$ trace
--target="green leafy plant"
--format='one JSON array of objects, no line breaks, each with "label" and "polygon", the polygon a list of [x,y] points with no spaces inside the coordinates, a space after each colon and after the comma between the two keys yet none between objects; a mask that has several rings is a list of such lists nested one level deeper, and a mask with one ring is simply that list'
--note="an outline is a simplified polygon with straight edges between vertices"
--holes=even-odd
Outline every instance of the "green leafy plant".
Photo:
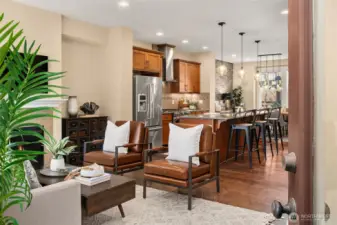
[{"label": "green leafy plant", "polygon": [[232,96],[235,101],[235,106],[240,106],[243,101],[243,97],[242,95],[243,91],[241,86],[237,86],[239,87],[233,89],[232,92]]},{"label": "green leafy plant", "polygon": [[41,143],[45,146],[46,150],[50,152],[53,156],[54,159],[58,159],[70,154],[77,146],[74,145],[70,146],[68,145],[72,142],[69,141],[69,137],[66,137],[59,141],[54,138],[49,132],[45,132],[47,133],[49,138],[40,140]]},{"label": "green leafy plant", "polygon": [[44,137],[37,132],[23,129],[28,126],[38,127],[44,130],[43,126],[34,122],[33,120],[44,117],[56,117],[51,113],[45,113],[54,111],[59,112],[55,109],[50,107],[24,108],[25,105],[41,99],[62,97],[57,91],[62,87],[49,84],[53,80],[59,79],[63,76],[63,72],[35,72],[39,67],[52,61],[48,60],[34,65],[35,58],[39,52],[40,46],[35,47],[35,43],[28,44],[23,35],[23,31],[18,29],[19,23],[12,22],[4,23],[4,15],[0,13],[0,183],[0,225],[18,224],[16,219],[6,214],[6,210],[18,204],[22,210],[30,206],[32,198],[29,186],[25,178],[25,174],[23,162],[27,160],[33,160],[39,153],[30,148],[23,151],[16,150],[20,147],[31,143],[23,141],[13,142],[14,138],[22,137],[25,135],[32,135],[44,141]]}]

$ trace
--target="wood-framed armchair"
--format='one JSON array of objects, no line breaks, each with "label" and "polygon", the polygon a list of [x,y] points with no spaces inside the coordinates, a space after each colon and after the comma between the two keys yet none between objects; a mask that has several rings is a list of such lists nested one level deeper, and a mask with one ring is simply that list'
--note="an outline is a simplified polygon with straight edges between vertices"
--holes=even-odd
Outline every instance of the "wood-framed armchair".
[{"label": "wood-framed armchair", "polygon": [[[148,154],[154,151],[158,152],[158,149],[153,150],[153,149],[146,150],[144,155],[145,159],[144,170],[143,198],[146,198],[146,193],[147,181],[164,184],[184,189],[187,189],[188,195],[188,210],[192,210],[192,190],[212,181],[216,181],[216,188],[217,192],[220,192],[220,180],[219,176],[220,170],[219,171],[220,163],[219,150],[215,150],[215,135],[212,131],[212,127],[204,124],[200,139],[199,153],[189,156],[189,162],[181,162],[168,160],[164,159],[160,160],[148,161]],[[200,165],[198,166],[192,164],[192,157],[199,157]],[[185,128],[190,128],[196,125],[184,124],[178,124],[175,125]],[[163,151],[167,151],[167,149],[163,149]]]},{"label": "wood-framed armchair", "polygon": [[[130,121],[130,134],[129,143],[125,145],[115,147],[115,152],[105,152],[100,149],[89,150],[89,146],[92,145],[102,144],[105,140],[94,140],[90,142],[86,142],[83,149],[84,155],[84,165],[90,165],[94,163],[104,166],[105,170],[117,174],[121,174],[144,168],[143,167],[144,163],[144,150],[152,147],[151,143],[148,143],[148,129],[146,128],[144,123],[136,121]],[[128,147],[128,154],[119,153],[118,150],[123,147]],[[128,121],[117,121],[115,126],[121,126]]]}]

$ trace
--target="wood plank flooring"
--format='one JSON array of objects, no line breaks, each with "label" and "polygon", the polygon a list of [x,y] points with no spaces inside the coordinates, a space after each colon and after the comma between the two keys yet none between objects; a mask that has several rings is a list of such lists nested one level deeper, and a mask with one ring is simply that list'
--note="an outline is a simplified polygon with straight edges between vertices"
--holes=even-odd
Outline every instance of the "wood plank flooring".
[{"label": "wood plank flooring", "polygon": [[[278,200],[286,204],[288,197],[288,174],[282,168],[282,156],[287,153],[287,143],[285,143],[285,151],[280,150],[278,155],[276,155],[275,145],[273,148],[274,150],[274,156],[273,158],[269,149],[267,149],[267,158],[266,162],[262,152],[261,156],[262,162],[259,164],[256,153],[253,153],[253,169],[249,169],[248,156],[245,154],[243,161],[240,156],[238,161],[232,161],[221,165],[220,173],[221,179],[221,189],[220,193],[216,193],[215,181],[194,190],[194,196],[213,201],[263,212],[271,213],[271,204],[273,200]],[[142,185],[143,171],[141,170],[125,174],[125,176],[136,178],[137,184]],[[175,191],[178,189],[160,184],[149,184],[151,187],[163,190],[171,191]]]}]

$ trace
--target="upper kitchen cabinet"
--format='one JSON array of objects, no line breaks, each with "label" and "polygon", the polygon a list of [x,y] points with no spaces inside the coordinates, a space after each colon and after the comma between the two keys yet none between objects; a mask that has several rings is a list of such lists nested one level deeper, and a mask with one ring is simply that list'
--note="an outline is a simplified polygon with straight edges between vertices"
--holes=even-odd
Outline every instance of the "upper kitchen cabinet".
[{"label": "upper kitchen cabinet", "polygon": [[174,62],[174,76],[177,81],[176,83],[172,83],[173,87],[171,88],[171,92],[176,93],[200,93],[200,63],[196,62],[187,61],[179,59],[175,59]]},{"label": "upper kitchen cabinet", "polygon": [[146,49],[141,48],[137,47],[133,47],[133,70],[138,72],[151,74],[161,76],[162,72],[162,53],[157,51]]}]

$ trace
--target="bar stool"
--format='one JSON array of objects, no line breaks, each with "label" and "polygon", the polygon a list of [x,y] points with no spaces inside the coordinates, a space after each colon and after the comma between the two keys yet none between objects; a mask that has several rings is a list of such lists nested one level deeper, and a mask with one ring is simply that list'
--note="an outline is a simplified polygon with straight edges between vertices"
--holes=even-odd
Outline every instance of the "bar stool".
[{"label": "bar stool", "polygon": [[268,119],[268,124],[272,126],[273,128],[273,132],[276,145],[276,150],[278,155],[278,130],[279,132],[281,141],[282,149],[283,150],[284,150],[284,146],[283,141],[282,132],[280,120],[281,114],[281,107],[276,107],[278,108],[272,108],[270,111],[270,116]]},{"label": "bar stool", "polygon": [[[236,161],[238,157],[239,147],[239,140],[241,131],[245,131],[245,141],[241,155],[243,156],[245,147],[247,143],[248,149],[248,151],[250,168],[252,168],[252,153],[253,151],[257,151],[259,163],[261,163],[258,145],[258,138],[256,130],[256,110],[251,110],[243,113],[239,113],[235,114],[235,118],[242,118],[242,123],[236,124],[231,124],[230,127],[229,138],[227,152],[226,160],[228,160],[229,156],[229,152],[233,150],[231,150],[231,145],[234,132],[235,132],[236,137],[235,144],[235,161]],[[253,149],[253,144],[255,138],[256,144],[256,148]]]},{"label": "bar stool", "polygon": [[265,156],[267,155],[266,148],[267,143],[266,138],[266,132],[268,133],[269,141],[272,154],[273,157],[274,155],[272,145],[271,132],[270,125],[269,127],[268,121],[270,114],[270,110],[267,108],[263,109],[260,109],[256,111],[257,116],[263,116],[264,114],[264,119],[262,120],[256,120],[256,126],[259,127],[258,139],[259,141],[262,134],[262,140],[263,148],[265,159],[265,161],[267,157]]}]

